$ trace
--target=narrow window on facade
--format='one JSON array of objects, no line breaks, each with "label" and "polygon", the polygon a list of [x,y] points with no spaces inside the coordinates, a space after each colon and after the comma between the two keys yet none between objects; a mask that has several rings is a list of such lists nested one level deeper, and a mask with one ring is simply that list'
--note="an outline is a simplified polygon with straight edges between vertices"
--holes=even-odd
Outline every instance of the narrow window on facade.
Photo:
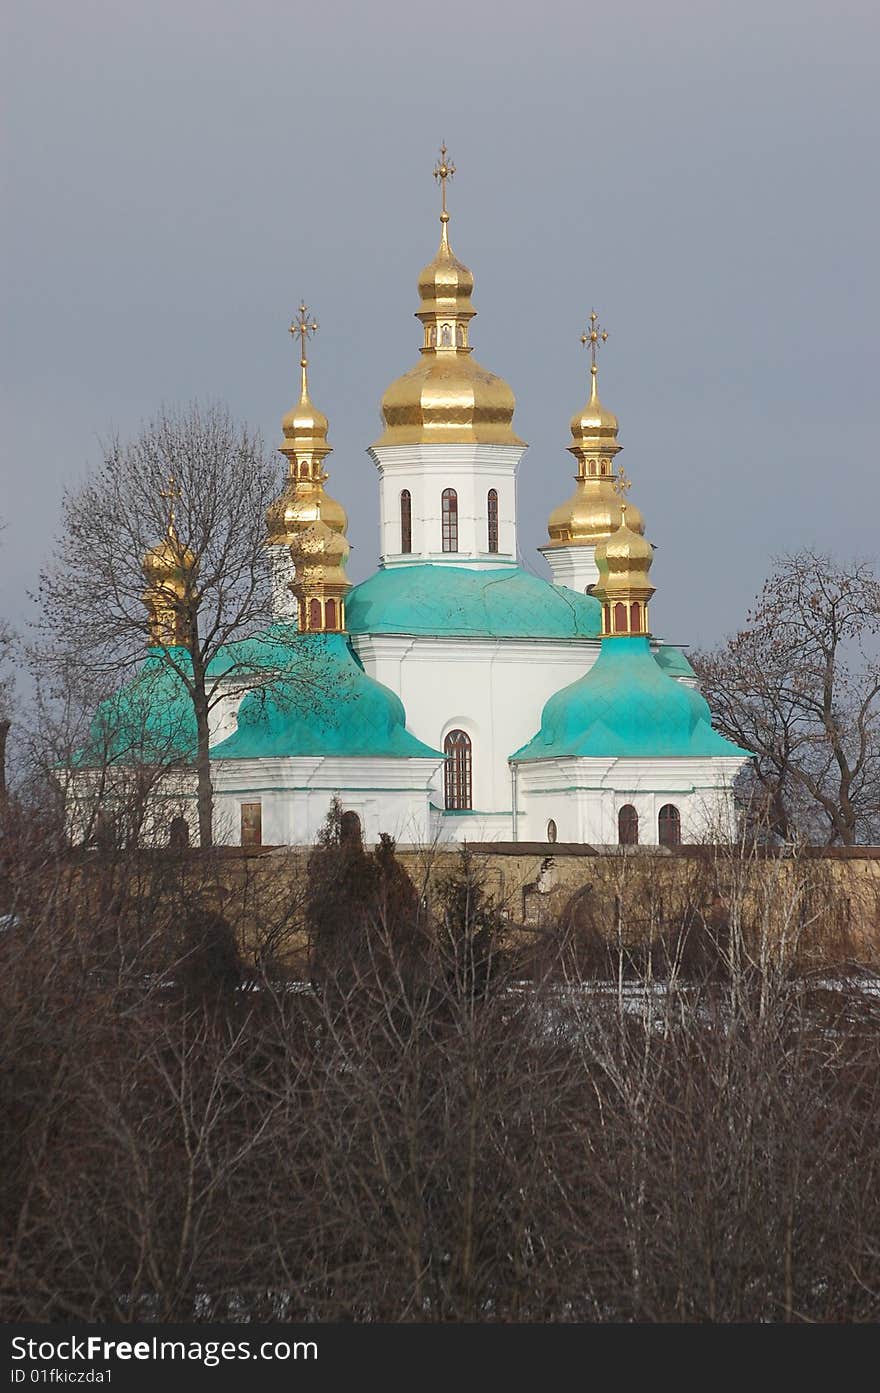
[{"label": "narrow window on facade", "polygon": [[498,495],[496,489],[490,489],[487,498],[488,530],[488,552],[497,553],[499,549],[498,504]]},{"label": "narrow window on facade", "polygon": [[617,602],[614,606],[614,632],[618,634],[625,634],[627,631],[627,611],[624,602]]},{"label": "narrow window on facade", "polygon": [[671,847],[677,847],[681,845],[681,824],[680,813],[676,805],[668,804],[660,808],[658,819],[658,838],[660,846]]},{"label": "narrow window on facade", "polygon": [[321,606],[320,601],[316,598],[312,598],[309,603],[309,628],[314,631],[319,631],[322,625]]},{"label": "narrow window on facade", "polygon": [[547,829],[547,839],[549,843],[555,843],[557,840],[557,825],[554,819],[548,820]]},{"label": "narrow window on facade", "polygon": [[401,546],[401,553],[410,554],[412,550],[412,512],[411,495],[409,490],[403,489],[400,496]]},{"label": "narrow window on facade", "polygon": [[331,598],[326,601],[325,610],[325,627],[330,630],[336,629],[336,604],[335,600]]},{"label": "narrow window on facade", "polygon": [[639,602],[633,602],[630,607],[630,625],[631,631],[635,634],[639,633],[641,626],[641,608]]},{"label": "narrow window on facade", "polygon": [[639,824],[638,813],[633,805],[624,805],[618,812],[618,839],[620,846],[637,845],[639,840]]},{"label": "narrow window on facade", "polygon": [[469,736],[462,730],[453,730],[444,739],[444,752],[447,757],[445,768],[445,805],[447,810],[468,810],[472,808],[472,746]]},{"label": "narrow window on facade", "polygon": [[262,846],[262,823],[261,816],[262,810],[260,802],[240,804],[240,845],[245,846]]},{"label": "narrow window on facade", "polygon": [[454,489],[448,488],[442,492],[442,551],[446,553],[454,553],[458,551],[458,519],[457,494]]}]

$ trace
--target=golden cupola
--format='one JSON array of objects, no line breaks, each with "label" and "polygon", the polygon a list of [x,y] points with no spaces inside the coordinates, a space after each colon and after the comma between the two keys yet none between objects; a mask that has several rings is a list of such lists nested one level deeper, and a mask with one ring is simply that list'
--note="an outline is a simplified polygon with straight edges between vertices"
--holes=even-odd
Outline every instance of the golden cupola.
[{"label": "golden cupola", "polygon": [[469,341],[470,322],[476,313],[471,300],[474,282],[472,272],[455,256],[449,243],[445,185],[456,171],[443,145],[433,174],[441,186],[441,239],[437,254],[419,275],[418,288],[421,306],[416,315],[424,327],[420,363],[390,385],[382,399],[381,408],[385,429],[375,447],[437,443],[483,443],[522,446],[512,427],[516,399],[508,383],[479,365],[473,357]]},{"label": "golden cupola", "polygon": [[[598,394],[597,349],[608,338],[607,332],[599,326],[597,314],[592,312],[590,323],[580,340],[591,352],[591,388],[588,403],[573,416],[570,424],[572,444],[567,447],[577,460],[576,489],[568,500],[553,511],[548,521],[549,543],[541,549],[546,553],[554,547],[593,546],[620,526],[621,518],[622,492],[628,485],[622,470],[615,476],[614,459],[622,448],[618,441],[618,419],[602,403]],[[644,530],[644,521],[638,509],[629,504],[628,521],[630,529],[641,534]]]},{"label": "golden cupola", "polygon": [[301,394],[298,402],[282,420],[283,440],[279,449],[288,461],[288,476],[281,494],[270,506],[266,514],[268,546],[291,546],[302,531],[321,520],[334,532],[344,532],[347,526],[345,509],[325,492],[324,485],[328,477],[323,467],[323,461],[332,449],[328,441],[328,418],[311,402],[308,383],[307,339],[318,330],[318,324],[302,302],[290,330],[291,334],[300,337]]},{"label": "golden cupola", "polygon": [[596,546],[595,559],[600,576],[592,591],[602,606],[602,637],[643,635],[649,634],[648,604],[655,590],[649,578],[653,557],[653,546],[629,525],[631,508],[620,502],[621,520],[619,527]]},{"label": "golden cupola", "polygon": [[303,632],[341,632],[345,630],[345,596],[351,587],[345,569],[350,550],[349,543],[343,533],[332,529],[323,519],[319,518],[300,533],[289,549],[295,572],[291,589],[297,605],[299,630]]},{"label": "golden cupola", "polygon": [[157,647],[188,647],[190,640],[190,628],[198,567],[197,560],[191,550],[182,543],[177,532],[174,502],[181,497],[173,477],[160,496],[169,501],[165,535],[160,543],[145,554],[141,569],[148,585],[142,597],[148,611],[149,645]]}]

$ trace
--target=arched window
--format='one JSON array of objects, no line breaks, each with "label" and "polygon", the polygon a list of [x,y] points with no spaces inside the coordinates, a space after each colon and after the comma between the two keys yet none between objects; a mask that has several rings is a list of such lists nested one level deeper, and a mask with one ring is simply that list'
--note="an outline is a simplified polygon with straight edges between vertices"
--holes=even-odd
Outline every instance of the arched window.
[{"label": "arched window", "polygon": [[658,817],[658,838],[660,846],[671,847],[677,847],[681,845],[681,822],[680,813],[676,805],[668,804],[661,807]]},{"label": "arched window", "polygon": [[321,604],[319,599],[314,598],[309,601],[309,628],[314,631],[319,631],[322,626]]},{"label": "arched window", "polygon": [[555,843],[557,840],[557,825],[554,819],[548,820],[547,829],[547,839],[549,843]]},{"label": "arched window", "polygon": [[639,840],[639,821],[637,811],[633,805],[627,804],[620,808],[618,815],[618,841],[621,846],[637,845]]},{"label": "arched window", "polygon": [[621,601],[614,604],[614,632],[619,634],[627,632],[627,613],[625,604]]},{"label": "arched window", "polygon": [[457,494],[454,489],[448,488],[442,492],[442,551],[446,553],[454,553],[458,551],[458,519]]},{"label": "arched window", "polygon": [[409,490],[403,489],[400,495],[401,546],[401,553],[410,554],[412,550],[412,512],[411,495]]},{"label": "arched window", "polygon": [[307,461],[303,460],[300,465],[299,475],[301,479],[306,479],[308,476],[308,465]]},{"label": "arched window", "polygon": [[489,490],[487,498],[488,532],[488,552],[497,553],[499,549],[498,504],[498,494],[494,488]]},{"label": "arched window", "polygon": [[444,753],[447,757],[445,768],[445,805],[447,810],[468,810],[472,808],[472,747],[470,739],[464,731],[456,729],[450,732],[444,740]]},{"label": "arched window", "polygon": [[336,614],[336,601],[331,598],[326,601],[325,608],[325,625],[327,629],[331,630],[335,629],[337,625]]},{"label": "arched window", "polygon": [[632,633],[637,634],[641,631],[641,607],[638,601],[631,603],[630,610],[630,628]]}]

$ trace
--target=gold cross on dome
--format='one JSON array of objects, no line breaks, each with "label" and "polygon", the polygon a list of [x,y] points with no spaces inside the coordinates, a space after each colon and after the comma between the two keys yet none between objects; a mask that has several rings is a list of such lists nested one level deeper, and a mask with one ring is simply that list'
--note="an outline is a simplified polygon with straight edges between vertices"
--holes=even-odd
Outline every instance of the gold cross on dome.
[{"label": "gold cross on dome", "polygon": [[159,491],[159,496],[168,503],[168,525],[169,529],[173,529],[175,522],[175,503],[182,498],[182,494],[179,488],[176,480],[173,474],[169,474],[166,488]]},{"label": "gold cross on dome", "polygon": [[446,181],[454,176],[456,171],[454,163],[447,160],[447,148],[444,142],[440,148],[439,156],[433,172],[435,179],[439,182],[441,189],[441,221],[447,222],[449,217],[446,206]]},{"label": "gold cross on dome", "polygon": [[622,467],[621,467],[614,481],[614,490],[617,495],[624,499],[630,489],[632,482],[628,477]]},{"label": "gold cross on dome", "polygon": [[319,326],[317,321],[311,314],[304,301],[301,301],[296,317],[291,324],[289,332],[300,337],[301,353],[301,366],[305,367],[307,363],[306,347],[308,338],[314,335],[318,330]]},{"label": "gold cross on dome", "polygon": [[592,310],[588,327],[581,336],[581,341],[584,346],[589,346],[591,357],[591,372],[594,377],[597,373],[597,357],[599,346],[607,341],[609,333],[599,324],[597,313]]}]

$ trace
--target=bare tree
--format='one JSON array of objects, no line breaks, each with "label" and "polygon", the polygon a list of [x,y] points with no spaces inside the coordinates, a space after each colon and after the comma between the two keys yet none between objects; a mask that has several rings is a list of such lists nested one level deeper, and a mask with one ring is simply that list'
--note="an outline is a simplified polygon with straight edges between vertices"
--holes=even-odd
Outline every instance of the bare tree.
[{"label": "bare tree", "polygon": [[810,840],[849,845],[874,837],[880,824],[880,671],[876,641],[880,628],[880,583],[866,564],[840,566],[827,556],[808,550],[779,559],[748,617],[746,627],[721,647],[692,657],[719,730],[733,741],[755,753],[750,793],[758,816],[784,841],[800,835]]},{"label": "bare tree", "polygon": [[[237,685],[239,692],[259,684],[283,662],[284,645],[264,644],[260,659],[235,645],[270,624],[271,604],[265,553],[265,512],[277,489],[277,472],[265,455],[260,438],[233,423],[223,406],[194,407],[178,412],[163,412],[129,444],[114,438],[105,449],[103,462],[80,487],[65,493],[61,529],[51,561],[41,575],[38,662],[62,677],[74,663],[100,693],[141,664],[146,646],[157,642],[144,601],[144,557],[168,535],[182,558],[179,581],[165,596],[176,639],[161,648],[161,659],[188,695],[195,716],[199,835],[202,847],[212,844],[212,793],[209,748],[209,715],[214,704]],[[169,529],[169,508],[173,508],[173,529]]]}]

